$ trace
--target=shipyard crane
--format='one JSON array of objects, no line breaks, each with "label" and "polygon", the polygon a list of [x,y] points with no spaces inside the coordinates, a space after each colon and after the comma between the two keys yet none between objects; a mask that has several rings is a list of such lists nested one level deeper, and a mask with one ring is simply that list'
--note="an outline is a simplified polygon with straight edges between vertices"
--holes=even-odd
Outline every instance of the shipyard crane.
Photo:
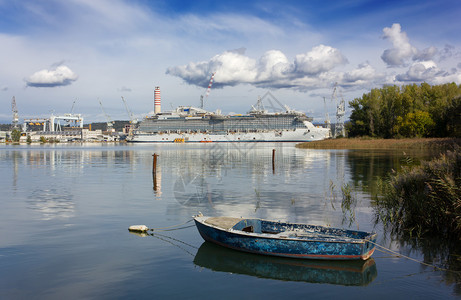
[{"label": "shipyard crane", "polygon": [[73,114],[74,107],[76,100],[74,100],[71,108],[70,114]]},{"label": "shipyard crane", "polygon": [[130,119],[130,123],[133,124],[137,124],[138,120],[136,119],[131,111],[128,107],[127,103],[123,96],[121,98],[125,106],[125,107]]},{"label": "shipyard crane", "polygon": [[99,103],[101,107],[101,109],[106,118],[107,122],[106,121],[107,127],[107,131],[111,131],[113,127],[114,123],[115,122],[111,121],[110,116],[105,112],[101,101],[98,98]]},{"label": "shipyard crane", "polygon": [[200,108],[203,109],[204,105],[204,101],[208,98],[213,82],[215,74],[215,72],[214,71],[211,75],[208,87],[206,91],[205,98],[205,100],[203,94],[201,97],[201,104]]},{"label": "shipyard crane", "polygon": [[327,98],[323,97],[324,103],[325,116],[325,120],[326,128],[330,130],[331,130],[331,123],[329,115],[327,108],[326,99]]},{"label": "shipyard crane", "polygon": [[[73,113],[76,100],[76,98],[73,102],[71,109],[69,114],[65,114],[65,116],[72,117],[74,116]],[[70,123],[77,120],[72,119],[66,119],[65,121],[68,123]]]},{"label": "shipyard crane", "polygon": [[19,120],[18,111],[16,103],[15,96],[13,96],[12,101],[12,126],[14,129],[18,128],[18,124]]},{"label": "shipyard crane", "polygon": [[337,106],[336,119],[337,127],[337,131],[338,135],[345,137],[345,127],[344,123],[345,109],[345,102],[343,97],[341,94],[341,99],[338,105]]},{"label": "shipyard crane", "polygon": [[335,102],[336,110],[336,122],[335,126],[334,135],[335,138],[339,136],[345,136],[344,118],[345,112],[345,102],[341,92],[341,99],[338,103],[338,99],[337,92],[338,88],[337,87],[338,83],[335,83],[332,95],[332,102],[334,101]]}]

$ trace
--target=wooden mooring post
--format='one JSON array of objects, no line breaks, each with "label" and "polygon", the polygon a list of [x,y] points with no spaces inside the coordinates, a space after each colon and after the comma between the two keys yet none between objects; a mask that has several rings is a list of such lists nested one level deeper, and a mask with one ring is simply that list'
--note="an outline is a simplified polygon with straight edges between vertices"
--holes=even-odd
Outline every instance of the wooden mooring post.
[{"label": "wooden mooring post", "polygon": [[273,174],[275,174],[275,151],[277,150],[273,149],[272,152],[272,166]]},{"label": "wooden mooring post", "polygon": [[154,191],[157,191],[157,178],[156,174],[157,160],[158,154],[155,153],[151,156],[153,156],[153,165],[152,169],[153,179],[153,187]]}]

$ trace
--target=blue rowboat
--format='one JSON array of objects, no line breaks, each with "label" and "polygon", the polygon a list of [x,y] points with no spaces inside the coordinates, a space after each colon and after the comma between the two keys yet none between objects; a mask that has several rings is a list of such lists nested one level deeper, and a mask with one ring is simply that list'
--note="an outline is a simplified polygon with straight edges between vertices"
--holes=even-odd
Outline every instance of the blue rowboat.
[{"label": "blue rowboat", "polygon": [[193,218],[200,234],[204,240],[226,247],[241,251],[260,254],[294,258],[340,260],[365,260],[371,257],[375,249],[377,234],[360,231],[347,230],[313,225],[268,221],[269,220],[225,217],[207,217],[200,214]]}]

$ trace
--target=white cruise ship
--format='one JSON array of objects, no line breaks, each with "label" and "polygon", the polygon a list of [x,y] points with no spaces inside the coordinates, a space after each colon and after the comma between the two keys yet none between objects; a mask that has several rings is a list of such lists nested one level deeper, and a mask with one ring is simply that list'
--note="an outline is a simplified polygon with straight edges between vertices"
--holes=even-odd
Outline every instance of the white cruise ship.
[{"label": "white cruise ship", "polygon": [[154,115],[144,118],[130,133],[127,139],[128,142],[303,142],[320,140],[330,138],[330,129],[314,126],[306,114],[286,108],[286,111],[271,113],[266,111],[262,105],[261,100],[245,115],[223,115],[218,112],[210,112],[203,109],[190,106],[180,106],[173,111],[165,112],[160,112],[160,92],[157,86],[155,96]]}]

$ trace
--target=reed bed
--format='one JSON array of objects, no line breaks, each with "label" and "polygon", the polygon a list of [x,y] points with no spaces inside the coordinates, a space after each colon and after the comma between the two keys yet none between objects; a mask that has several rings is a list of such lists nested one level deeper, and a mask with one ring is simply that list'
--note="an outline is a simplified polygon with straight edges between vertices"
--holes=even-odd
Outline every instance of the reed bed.
[{"label": "reed bed", "polygon": [[337,139],[329,139],[325,140],[302,143],[296,145],[297,148],[312,149],[386,149],[393,150],[391,149],[400,150],[452,150],[457,146],[461,146],[461,138],[423,138],[401,139],[384,139],[362,138],[339,138]]},{"label": "reed bed", "polygon": [[390,227],[393,233],[400,235],[418,236],[437,235],[443,237],[457,240],[461,239],[461,148],[457,147],[454,151],[449,151],[430,161],[422,162],[421,166],[405,167],[396,174],[391,175],[388,180],[382,182],[383,196],[376,198],[376,221],[382,221],[386,227]]}]

